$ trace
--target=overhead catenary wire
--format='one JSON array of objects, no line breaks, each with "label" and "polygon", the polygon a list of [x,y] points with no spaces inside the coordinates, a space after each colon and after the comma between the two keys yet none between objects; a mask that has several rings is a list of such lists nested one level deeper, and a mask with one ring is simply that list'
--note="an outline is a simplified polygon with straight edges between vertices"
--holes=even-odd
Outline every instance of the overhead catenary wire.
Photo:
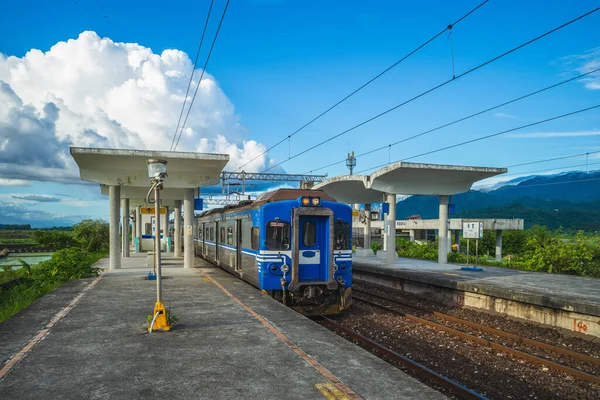
[{"label": "overhead catenary wire", "polygon": [[600,151],[594,151],[592,152],[588,152],[575,154],[571,155],[556,157],[548,159],[541,160],[511,165],[504,167],[507,168],[511,168],[529,165],[547,162],[565,159],[579,157],[583,156],[587,156],[590,154],[596,154],[600,153]]},{"label": "overhead catenary wire", "polygon": [[[414,135],[405,138],[389,144],[359,154],[355,156],[357,158],[365,156],[408,141],[428,134],[475,117],[494,110],[530,97],[565,84],[582,78],[586,76],[600,71],[600,68],[595,69],[579,75],[557,83],[502,103],[485,109],[466,116]],[[311,170],[312,173],[338,164],[344,163],[345,159],[337,161]]]},{"label": "overhead catenary wire", "polygon": [[543,172],[557,171],[561,170],[570,169],[581,167],[585,167],[587,165],[596,165],[600,164],[600,162],[596,162],[594,163],[584,164],[572,165],[564,167],[547,168],[547,169],[528,171],[520,172],[508,174],[502,174],[501,177],[513,176],[524,175]]},{"label": "overhead catenary wire", "polygon": [[208,54],[205,63],[203,67],[199,81],[192,98],[185,118],[180,130],[179,135],[172,150],[175,151],[181,138],[183,132],[192,108],[194,102],[200,86],[214,48],[217,39],[223,23],[230,1],[231,0],[227,0],[213,40]]},{"label": "overhead catenary wire", "polygon": [[277,147],[325,115],[372,83],[410,57],[444,33],[452,29],[456,25],[473,13],[489,1],[490,0],[486,0],[462,16],[452,24],[449,25],[426,41],[378,74],[334,104],[303,125],[299,128],[262,152],[249,161],[237,168],[240,169],[251,163],[271,150]]},{"label": "overhead catenary wire", "polygon": [[526,42],[503,53],[458,75],[439,84],[401,103],[378,114],[337,134],[314,145],[300,152],[289,158],[271,166],[260,172],[266,172],[302,155],[307,153],[339,137],[352,131],[377,119],[409,103],[445,86],[451,82],[455,81],[492,63],[518,50],[543,38],[580,20],[600,10],[600,6],[571,20]]},{"label": "overhead catenary wire", "polygon": [[179,129],[185,106],[194,75],[204,39],[206,31],[209,21],[214,2],[214,0],[211,1],[202,33],[197,52],[190,77],[187,87],[186,92],[177,124],[170,147],[170,151],[173,148]]},{"label": "overhead catenary wire", "polygon": [[[458,143],[433,150],[409,157],[397,161],[406,161],[427,155],[443,151],[476,142],[519,130],[538,125],[570,116],[600,108],[600,104],[593,106],[571,112],[553,117],[538,121],[506,130],[483,136]],[[387,163],[379,165],[356,172],[360,173],[379,168],[380,168],[389,164]]]}]

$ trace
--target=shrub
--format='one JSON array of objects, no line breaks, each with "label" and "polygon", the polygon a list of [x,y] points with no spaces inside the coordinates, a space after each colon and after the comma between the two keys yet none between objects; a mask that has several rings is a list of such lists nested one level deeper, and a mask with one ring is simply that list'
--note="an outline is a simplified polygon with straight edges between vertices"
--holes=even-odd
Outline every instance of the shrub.
[{"label": "shrub", "polygon": [[51,230],[38,230],[34,232],[34,237],[39,245],[59,249],[70,247],[75,245],[76,243],[72,233],[68,232]]},{"label": "shrub", "polygon": [[370,246],[375,255],[377,254],[377,251],[381,249],[381,243],[374,241],[373,241]]},{"label": "shrub", "polygon": [[413,242],[402,239],[397,239],[396,246],[397,254],[401,257],[416,258],[430,260],[437,260],[438,256],[438,251],[435,243],[429,242],[425,243]]},{"label": "shrub", "polygon": [[101,220],[93,220],[84,220],[73,226],[74,238],[83,249],[88,252],[97,252],[109,248],[109,224]]}]

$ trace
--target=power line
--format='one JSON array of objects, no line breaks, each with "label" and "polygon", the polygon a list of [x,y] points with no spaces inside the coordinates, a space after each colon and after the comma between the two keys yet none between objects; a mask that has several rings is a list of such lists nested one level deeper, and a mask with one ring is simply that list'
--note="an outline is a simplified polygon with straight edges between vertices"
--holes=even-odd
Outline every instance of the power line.
[{"label": "power line", "polygon": [[541,163],[558,160],[572,158],[589,155],[590,154],[595,154],[600,153],[600,151],[593,151],[595,152],[590,152],[582,153],[571,155],[552,158],[548,159],[529,162],[518,164],[507,166],[503,168],[512,168],[517,167],[534,164]]},{"label": "power line", "polygon": [[237,168],[240,169],[277,147],[322,117],[341,104],[376,80],[391,70],[424,47],[447,31],[451,30],[453,27],[471,14],[488,2],[490,0],[485,0],[480,4],[451,24],[416,48],[387,68],[375,76],[343,98],[290,134],[249,161]]},{"label": "power line", "polygon": [[[600,71],[600,67],[596,69],[557,83],[544,88],[502,103],[484,110],[480,111],[428,130],[408,137],[400,140],[354,156],[357,158],[364,156],[386,149],[390,149],[391,147],[425,135],[441,129],[472,118],[507,105],[508,105],[551,89],[573,81],[594,73]],[[309,172],[314,172],[339,164],[344,163],[346,159],[343,159],[312,170]]]},{"label": "power line", "polygon": [[298,157],[339,137],[389,113],[448,84],[475,71],[512,53],[553,33],[599,10],[600,6],[551,30],[528,41],[491,59],[456,76],[428,90],[366,120],[340,133],[318,143],[298,153],[293,156],[262,171],[265,172],[276,167],[281,165],[286,162]]},{"label": "power line", "polygon": [[600,162],[594,162],[596,163],[581,164],[568,166],[566,167],[551,168],[540,170],[528,171],[516,173],[508,174],[504,174],[500,176],[502,177],[513,176],[530,174],[542,172],[555,171],[580,167],[584,167],[590,165],[596,165],[600,164]]},{"label": "power line", "polygon": [[186,91],[186,92],[178,121],[176,129],[173,136],[172,142],[170,148],[171,149],[173,148],[182,117],[189,92],[193,78],[194,72],[195,72],[198,60],[201,50],[206,31],[210,17],[210,16],[214,2],[214,0],[211,0],[201,38],[198,48],[194,63]]},{"label": "power line", "polygon": [[177,147],[185,127],[195,99],[203,77],[204,75],[218,36],[223,22],[230,2],[230,0],[227,0],[225,7],[216,32],[209,51],[206,61],[202,70],[201,75],[196,88],[189,107],[178,137],[174,147],[173,146],[173,151],[175,151]]},{"label": "power line", "polygon": [[[534,126],[563,118],[580,113],[592,110],[600,107],[600,104],[557,116],[549,118],[532,123],[524,125],[488,135],[447,146],[434,150],[426,152],[400,160],[401,161],[405,161],[446,150],[494,137],[529,127]],[[380,165],[362,170],[356,173],[360,173],[388,165],[388,163]]]}]

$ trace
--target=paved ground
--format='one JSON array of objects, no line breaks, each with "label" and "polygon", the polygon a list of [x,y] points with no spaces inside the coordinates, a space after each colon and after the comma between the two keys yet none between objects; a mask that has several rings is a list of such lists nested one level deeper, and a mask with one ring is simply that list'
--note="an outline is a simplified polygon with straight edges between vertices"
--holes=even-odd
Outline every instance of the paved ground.
[{"label": "paved ground", "polygon": [[514,300],[522,301],[543,306],[567,310],[589,315],[600,316],[600,279],[534,272],[492,267],[482,267],[483,271],[479,272],[463,271],[461,265],[451,264],[440,264],[432,261],[402,258],[397,261],[395,265],[387,266],[385,261],[370,257],[355,257],[353,259],[353,268],[357,270],[376,271],[420,282],[426,283]]},{"label": "paved ground", "polygon": [[[180,318],[180,325],[172,332],[147,334],[144,327],[155,301],[155,283],[144,279],[148,271],[143,258],[133,258],[123,263],[123,269],[106,273],[46,335],[0,382],[0,399],[79,398],[105,399],[170,398],[249,398],[314,399],[323,398],[315,384],[331,385],[332,377],[315,368],[268,328],[269,323],[278,329],[303,352],[359,395],[371,399],[435,399],[444,397],[391,366],[220,270],[201,263],[206,274],[181,268],[180,263],[168,260],[163,272],[165,304]],[[72,281],[0,325],[0,354],[3,364],[52,320],[56,313],[70,302],[90,280]],[[209,275],[264,319],[264,324],[208,279]]]}]

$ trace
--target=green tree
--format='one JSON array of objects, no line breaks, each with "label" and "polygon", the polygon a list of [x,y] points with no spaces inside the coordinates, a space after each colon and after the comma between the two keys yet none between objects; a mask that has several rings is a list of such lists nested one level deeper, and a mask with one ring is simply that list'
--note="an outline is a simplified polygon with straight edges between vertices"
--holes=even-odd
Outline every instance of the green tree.
[{"label": "green tree", "polygon": [[78,242],[82,249],[88,252],[96,252],[107,249],[109,246],[109,224],[101,219],[94,220],[90,219],[88,220],[84,220],[73,226],[74,235],[74,239]]},{"label": "green tree", "polygon": [[52,230],[48,231],[38,230],[34,232],[34,237],[39,245],[43,246],[52,247],[58,249],[66,248],[74,246],[76,243],[73,237],[73,233]]}]

